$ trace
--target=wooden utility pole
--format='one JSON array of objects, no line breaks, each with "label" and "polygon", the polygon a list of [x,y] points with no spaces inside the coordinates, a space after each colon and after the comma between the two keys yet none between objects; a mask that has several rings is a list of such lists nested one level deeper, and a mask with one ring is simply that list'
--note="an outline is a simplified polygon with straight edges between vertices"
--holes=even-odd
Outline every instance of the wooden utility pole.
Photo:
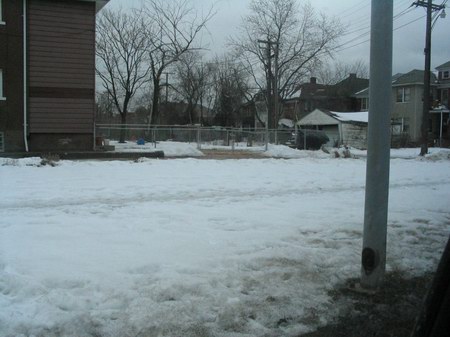
[{"label": "wooden utility pole", "polygon": [[278,65],[279,47],[279,43],[277,42],[273,42],[271,43],[275,46],[274,51],[274,82],[273,86],[274,94],[274,114],[272,122],[272,128],[278,129],[279,107],[279,102],[278,81]]},{"label": "wooden utility pole", "polygon": [[167,72],[162,73],[165,74],[165,85],[164,83],[165,89],[165,102],[167,106],[168,100],[168,92],[169,84],[168,80],[169,76],[170,75],[174,73]]},{"label": "wooden utility pole", "polygon": [[432,20],[432,11],[439,11],[445,9],[445,5],[436,5],[432,3],[432,0],[428,0],[426,1],[417,1],[412,5],[423,7],[425,7],[427,12],[426,25],[426,37],[424,53],[425,53],[425,64],[424,81],[423,104],[423,108],[421,130],[421,150],[420,155],[423,156],[428,153],[428,144],[429,116],[429,112],[431,107],[430,90],[431,55],[431,42]]},{"label": "wooden utility pole", "polygon": [[[279,43],[275,41],[265,40],[258,40],[258,42],[266,45],[265,49],[266,53],[267,65],[267,72],[266,76],[267,84],[267,99],[268,113],[266,125],[270,129],[275,129],[279,111],[278,79],[278,63]],[[274,70],[272,73],[272,57],[274,57]],[[274,50],[274,54],[272,56],[272,49]]]}]

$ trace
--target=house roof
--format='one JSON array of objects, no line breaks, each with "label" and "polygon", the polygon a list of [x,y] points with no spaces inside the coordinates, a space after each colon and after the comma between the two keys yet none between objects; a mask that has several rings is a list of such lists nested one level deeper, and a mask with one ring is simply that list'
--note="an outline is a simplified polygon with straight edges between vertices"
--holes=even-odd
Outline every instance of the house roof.
[{"label": "house roof", "polygon": [[369,83],[369,79],[359,78],[354,74],[350,74],[347,78],[337,83],[332,87],[332,91],[338,96],[348,96],[360,91],[363,89],[368,87]]},{"label": "house roof", "polygon": [[[424,82],[424,71],[415,69],[405,74],[403,74],[395,79],[393,79],[392,85],[395,86],[405,85],[418,84],[423,84]],[[430,76],[430,83],[433,84],[437,82],[437,79],[435,75],[431,71]]]},{"label": "house roof", "polygon": [[[398,73],[392,76],[392,85],[393,87],[409,85],[423,85],[424,79],[424,71],[416,69],[404,74]],[[367,97],[369,93],[369,87],[357,92],[352,96],[359,98],[363,97]],[[435,86],[438,82],[435,74],[431,72],[430,75],[430,83]]]},{"label": "house roof", "polygon": [[450,61],[447,62],[437,67],[436,66],[436,70],[441,70],[446,68],[450,68]]},{"label": "house roof", "polygon": [[348,122],[353,123],[351,122],[362,123],[368,123],[368,111],[356,112],[336,112],[330,111],[329,113],[335,118],[342,122]]},{"label": "house roof", "polygon": [[316,109],[298,121],[297,125],[337,125],[341,123],[359,123],[368,124],[368,111],[362,112],[338,112],[330,111],[322,109]]}]

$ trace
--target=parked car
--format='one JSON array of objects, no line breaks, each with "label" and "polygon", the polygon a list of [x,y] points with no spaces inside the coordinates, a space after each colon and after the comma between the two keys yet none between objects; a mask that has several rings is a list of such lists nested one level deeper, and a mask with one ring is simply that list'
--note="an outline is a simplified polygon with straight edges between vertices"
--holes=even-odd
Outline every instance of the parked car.
[{"label": "parked car", "polygon": [[[322,131],[316,130],[302,129],[304,130],[298,129],[296,135],[296,148],[299,149],[317,150],[321,148],[325,144],[329,141],[329,137]],[[306,146],[305,144],[306,141]]]}]

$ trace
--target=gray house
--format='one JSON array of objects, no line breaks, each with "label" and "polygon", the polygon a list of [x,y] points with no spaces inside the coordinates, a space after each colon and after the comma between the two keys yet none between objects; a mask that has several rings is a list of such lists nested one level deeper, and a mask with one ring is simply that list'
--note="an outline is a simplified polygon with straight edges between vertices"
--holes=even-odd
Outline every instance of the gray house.
[{"label": "gray house", "polygon": [[[392,124],[392,131],[393,135],[407,135],[412,142],[419,142],[421,135],[421,124],[423,107],[424,71],[420,70],[413,70],[405,74],[397,74],[392,77],[392,112],[391,116]],[[358,99],[360,106],[360,111],[367,110],[369,105],[369,90],[367,88],[353,95]],[[438,81],[435,75],[431,73],[431,90],[430,94],[433,98],[437,96]],[[429,124],[434,126],[434,122]]]}]

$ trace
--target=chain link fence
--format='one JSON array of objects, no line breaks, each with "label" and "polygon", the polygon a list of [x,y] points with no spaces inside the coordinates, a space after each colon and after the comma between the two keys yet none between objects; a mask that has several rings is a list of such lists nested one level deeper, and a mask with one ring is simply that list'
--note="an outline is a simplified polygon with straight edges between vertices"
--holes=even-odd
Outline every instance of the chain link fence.
[{"label": "chain link fence", "polygon": [[148,143],[151,142],[175,141],[180,142],[195,143],[200,147],[204,145],[231,146],[235,143],[246,143],[248,147],[255,146],[263,146],[269,143],[274,144],[291,144],[294,130],[286,129],[267,130],[265,129],[253,129],[214,127],[188,126],[174,126],[156,125],[134,124],[96,124],[95,131],[96,139],[119,141],[121,130],[125,128],[125,140],[135,142],[142,140]]}]

